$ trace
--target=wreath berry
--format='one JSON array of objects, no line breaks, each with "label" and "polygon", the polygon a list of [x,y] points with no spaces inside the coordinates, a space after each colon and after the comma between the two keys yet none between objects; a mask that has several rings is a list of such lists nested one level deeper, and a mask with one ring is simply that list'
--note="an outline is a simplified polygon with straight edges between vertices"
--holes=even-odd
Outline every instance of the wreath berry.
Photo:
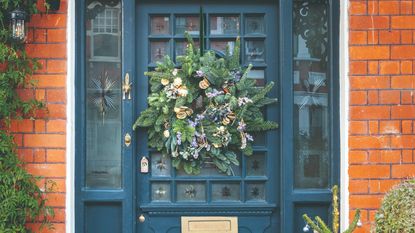
[{"label": "wreath berry", "polygon": [[246,77],[252,66],[245,68],[241,66],[239,56],[240,42],[237,38],[232,54],[228,47],[223,57],[218,57],[214,51],[206,51],[202,56],[199,50],[195,48],[192,38],[187,35],[188,43],[185,55],[177,57],[180,68],[167,56],[158,64],[154,71],[144,73],[150,77],[151,92],[148,98],[148,108],[142,112],[132,128],[143,127],[148,128],[148,145],[158,150],[165,156],[171,157],[173,166],[177,169],[182,169],[188,174],[199,174],[203,165],[209,163],[214,164],[219,171],[229,175],[233,174],[232,165],[239,166],[237,154],[252,155],[253,132],[270,130],[278,127],[277,123],[265,120],[261,111],[262,107],[276,102],[277,100],[266,96],[274,85],[272,81],[264,87],[257,87],[255,81]]}]

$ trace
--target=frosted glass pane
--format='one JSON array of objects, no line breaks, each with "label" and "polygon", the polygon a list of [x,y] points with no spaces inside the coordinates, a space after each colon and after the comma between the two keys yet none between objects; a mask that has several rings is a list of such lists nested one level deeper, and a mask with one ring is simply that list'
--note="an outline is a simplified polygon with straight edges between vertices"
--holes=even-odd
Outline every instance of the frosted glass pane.
[{"label": "frosted glass pane", "polygon": [[166,35],[170,34],[170,26],[169,22],[170,22],[169,16],[151,16],[150,20],[151,22],[150,28],[151,27],[150,31],[151,35]]},{"label": "frosted glass pane", "polygon": [[294,0],[293,52],[294,56],[293,85],[294,98],[293,115],[293,122],[295,174],[294,184],[296,188],[324,188],[328,187],[329,168],[331,162],[329,158],[330,132],[330,115],[329,111],[330,87],[330,79],[328,70],[329,38],[327,29],[328,19],[328,1],[321,1],[315,2],[303,0]]},{"label": "frosted glass pane", "polygon": [[152,187],[151,191],[152,201],[170,201],[171,192],[170,189],[170,183],[166,182],[155,182],[150,186]]},{"label": "frosted glass pane", "polygon": [[254,182],[252,183],[248,183],[246,186],[246,193],[247,201],[265,201],[266,194],[265,193],[265,187],[266,187],[264,182]]},{"label": "frosted glass pane", "polygon": [[171,162],[171,158],[170,158],[167,156],[163,156],[159,153],[155,153],[151,155],[151,172],[152,176],[157,177],[169,177],[171,174],[172,167]]},{"label": "frosted glass pane", "polygon": [[189,34],[194,35],[198,35],[199,33],[199,29],[200,21],[198,16],[180,16],[176,17],[176,24],[175,22],[176,28],[175,27],[176,32],[174,33],[179,34],[183,34],[187,31]]},{"label": "frosted glass pane", "polygon": [[240,201],[240,184],[238,183],[215,183],[213,184],[212,185],[212,200],[215,201]]},{"label": "frosted glass pane", "polygon": [[257,152],[252,155],[247,157],[247,162],[246,166],[247,172],[247,176],[265,176],[266,174],[266,157],[264,153],[259,153]]},{"label": "frosted glass pane", "polygon": [[206,190],[205,183],[199,182],[181,182],[177,183],[177,201],[182,202],[194,202],[196,201],[201,202],[205,202],[206,200]]},{"label": "frosted glass pane", "polygon": [[238,35],[239,33],[239,29],[240,25],[239,20],[239,16],[211,16],[210,19],[210,34],[213,35]]}]

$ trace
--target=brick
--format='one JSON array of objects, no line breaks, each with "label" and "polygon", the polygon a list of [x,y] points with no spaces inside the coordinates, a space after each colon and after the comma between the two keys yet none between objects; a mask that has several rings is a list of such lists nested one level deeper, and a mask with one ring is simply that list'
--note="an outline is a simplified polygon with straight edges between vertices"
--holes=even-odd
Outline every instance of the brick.
[{"label": "brick", "polygon": [[377,61],[369,61],[368,64],[368,73],[373,75],[374,74],[379,74],[379,62]]},{"label": "brick", "polygon": [[371,15],[377,15],[379,12],[379,5],[377,1],[368,1],[368,14]]},{"label": "brick", "polygon": [[34,75],[32,78],[37,81],[37,84],[36,84],[38,88],[42,88],[59,87],[65,87],[66,83],[66,79],[65,75]]},{"label": "brick", "polygon": [[24,145],[25,147],[54,148],[58,147],[62,148],[65,147],[66,141],[66,137],[65,135],[47,134],[28,134],[24,135]]},{"label": "brick", "polygon": [[350,64],[350,69],[349,71],[351,75],[367,74],[367,62],[365,61],[351,61]]},{"label": "brick", "polygon": [[390,77],[384,76],[351,76],[350,79],[350,85],[351,89],[355,89],[359,90],[360,89],[385,89],[390,87]]},{"label": "brick", "polygon": [[351,194],[362,193],[368,193],[369,191],[368,186],[369,188],[369,181],[367,180],[350,180],[349,185],[349,191]]},{"label": "brick", "polygon": [[381,151],[380,154],[380,162],[383,163],[400,163],[401,161],[401,152],[396,150],[387,150],[385,151]]},{"label": "brick", "polygon": [[379,15],[389,15],[398,14],[400,10],[400,6],[399,1],[379,1]]},{"label": "brick", "polygon": [[401,44],[411,44],[413,39],[413,35],[412,31],[408,30],[402,30],[401,33]]},{"label": "brick", "polygon": [[349,151],[349,164],[359,164],[366,163],[368,160],[368,156],[366,151],[358,151],[352,150],[354,151]]},{"label": "brick", "polygon": [[66,157],[65,150],[61,149],[47,149],[47,162],[54,162],[52,163],[61,162],[65,162]]},{"label": "brick", "polygon": [[11,132],[17,132],[24,133],[33,132],[33,120],[28,119],[25,119],[21,120],[12,120],[11,123],[10,128]]},{"label": "brick", "polygon": [[404,74],[411,74],[412,72],[412,70],[413,66],[412,61],[401,61],[401,73]]},{"label": "brick", "polygon": [[387,16],[350,16],[350,21],[349,26],[351,30],[361,30],[361,29],[365,30],[372,29],[388,29],[389,27],[389,17]]},{"label": "brick", "polygon": [[368,44],[372,45],[373,44],[378,44],[379,42],[379,34],[378,30],[370,30],[372,31],[368,31]]},{"label": "brick", "polygon": [[65,89],[49,89],[51,90],[47,90],[47,101],[50,103],[65,103],[66,101],[66,93]]},{"label": "brick", "polygon": [[36,176],[40,176],[48,178],[49,177],[65,177],[66,173],[66,168],[65,164],[58,164],[42,163],[38,163],[36,164],[25,164],[25,166],[24,166],[28,172]]},{"label": "brick", "polygon": [[413,163],[413,154],[412,150],[402,150],[402,162],[405,163]]},{"label": "brick", "polygon": [[375,208],[379,208],[381,203],[382,197],[382,195],[351,195],[350,198],[350,207],[353,208],[371,208],[369,209]]},{"label": "brick", "polygon": [[66,184],[65,179],[59,178],[53,178],[49,179],[46,179],[45,184],[46,182],[47,192],[58,192],[63,193],[61,192],[66,192]]},{"label": "brick", "polygon": [[369,184],[370,193],[381,193],[383,194],[387,192],[394,186],[400,182],[400,180],[371,180],[370,179]]},{"label": "brick", "polygon": [[64,29],[49,29],[47,32],[47,41],[53,43],[62,42],[66,42],[66,30]]},{"label": "brick", "polygon": [[387,59],[390,57],[390,53],[389,46],[351,46],[349,47],[350,53],[350,59],[353,60],[361,60],[380,59]]},{"label": "brick", "polygon": [[365,91],[351,91],[350,94],[350,105],[363,105],[367,104],[367,92]]},{"label": "brick", "polygon": [[48,73],[66,73],[67,69],[67,64],[65,60],[49,60],[47,61]]},{"label": "brick", "polygon": [[64,44],[29,44],[25,47],[27,52],[30,57],[39,58],[66,58],[66,45]]},{"label": "brick", "polygon": [[415,46],[409,45],[393,45],[391,48],[391,58],[394,59],[415,59]]},{"label": "brick", "polygon": [[391,115],[392,119],[411,119],[415,118],[415,105],[402,105],[398,106],[392,106],[391,109]]},{"label": "brick", "polygon": [[400,121],[394,121],[390,120],[392,121],[380,121],[379,128],[380,128],[380,132],[378,133],[385,134],[400,134],[401,132],[400,127],[401,129]]},{"label": "brick", "polygon": [[379,119],[389,119],[390,117],[390,107],[388,106],[351,106],[350,109],[350,119],[355,120],[360,120]]},{"label": "brick", "polygon": [[379,63],[380,67],[380,74],[384,75],[391,74],[399,74],[400,72],[400,62],[398,61],[382,61]]},{"label": "brick", "polygon": [[29,27],[44,28],[65,28],[66,26],[66,21],[67,19],[65,14],[45,14],[39,15],[41,14],[34,14],[36,15],[32,15],[31,21],[29,23]]},{"label": "brick", "polygon": [[349,147],[352,149],[372,149],[389,148],[390,146],[390,138],[387,136],[349,136]]},{"label": "brick", "polygon": [[36,133],[41,132],[45,132],[46,130],[46,125],[45,120],[41,119],[42,120],[35,120],[35,131]]},{"label": "brick", "polygon": [[379,91],[379,100],[380,104],[399,104],[400,102],[400,91],[396,90],[386,90],[382,91]]},{"label": "brick", "polygon": [[415,174],[415,164],[402,164],[398,165],[392,165],[392,177],[397,178],[402,178],[413,177]]},{"label": "brick", "polygon": [[46,125],[48,134],[49,133],[65,133],[66,131],[66,121],[64,120],[49,120]]},{"label": "brick", "polygon": [[28,223],[27,226],[31,231],[31,232],[46,233],[63,233],[66,231],[65,227],[65,223],[53,223],[53,228],[48,229],[50,228],[44,226],[39,223]]},{"label": "brick", "polygon": [[395,16],[391,17],[391,27],[394,29],[415,29],[415,16]]},{"label": "brick", "polygon": [[412,121],[410,120],[406,120],[402,121],[402,133],[405,134],[411,134],[413,132]]},{"label": "brick", "polygon": [[412,149],[415,144],[415,135],[403,135],[399,136],[392,136],[391,139],[391,148],[402,149]]},{"label": "brick", "polygon": [[380,133],[379,132],[379,122],[377,121],[369,121],[369,134],[371,135]]},{"label": "brick", "polygon": [[412,1],[401,1],[400,4],[401,4],[400,9],[400,14],[403,15],[407,14],[411,14],[413,13],[412,8]]},{"label": "brick", "polygon": [[401,104],[411,104],[412,102],[413,97],[414,93],[413,91],[401,91]]},{"label": "brick", "polygon": [[34,32],[33,42],[40,43],[45,43],[46,41],[46,30],[44,29],[35,29]]},{"label": "brick", "polygon": [[35,89],[35,99],[43,102],[45,99],[45,95],[46,91],[43,89]]},{"label": "brick", "polygon": [[400,43],[400,38],[401,32],[397,30],[391,31],[385,30],[383,30],[379,32],[379,43],[382,44],[396,44]]},{"label": "brick", "polygon": [[411,75],[412,76],[396,76],[391,78],[391,86],[392,88],[401,89],[414,89],[415,87],[415,76]]},{"label": "brick", "polygon": [[374,104],[378,104],[379,102],[379,91],[375,90],[369,90],[368,93],[368,103],[372,105]]},{"label": "brick", "polygon": [[357,178],[389,178],[390,176],[390,166],[388,165],[350,165],[349,168],[349,173],[350,177]]},{"label": "brick", "polygon": [[64,207],[65,205],[65,194],[59,193],[47,193],[46,196],[47,200],[47,204],[48,206],[59,207]]},{"label": "brick", "polygon": [[57,119],[55,118],[62,119],[66,119],[66,105],[64,104],[49,104],[47,105],[48,113],[49,114],[47,114],[50,119]]},{"label": "brick", "polygon": [[349,34],[349,43],[351,44],[358,45],[367,44],[367,32],[365,31],[350,31]]},{"label": "brick", "polygon": [[350,121],[349,128],[349,132],[351,135],[358,134],[367,134],[368,132],[368,125],[366,121]]},{"label": "brick", "polygon": [[367,6],[366,2],[360,2],[352,1],[354,2],[350,2],[349,9],[349,14],[352,15],[363,15],[367,13]]},{"label": "brick", "polygon": [[35,149],[34,152],[34,162],[42,162],[40,163],[46,162],[46,153],[44,149]]}]

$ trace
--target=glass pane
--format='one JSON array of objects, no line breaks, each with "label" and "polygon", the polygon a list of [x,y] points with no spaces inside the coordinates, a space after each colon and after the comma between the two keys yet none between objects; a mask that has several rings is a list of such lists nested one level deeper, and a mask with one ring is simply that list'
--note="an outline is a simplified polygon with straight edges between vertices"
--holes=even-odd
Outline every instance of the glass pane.
[{"label": "glass pane", "polygon": [[199,33],[199,29],[200,21],[198,16],[180,16],[176,17],[176,23],[175,33],[178,34],[183,34],[187,31],[189,34],[194,35],[198,35]]},{"label": "glass pane", "polygon": [[150,62],[153,63],[155,63],[163,60],[164,56],[169,55],[170,51],[169,41],[161,41],[153,42],[155,41],[151,42],[150,41],[151,58]]},{"label": "glass pane", "polygon": [[167,157],[163,157],[161,154],[157,153],[151,155],[151,172],[152,176],[157,177],[167,177],[171,175],[171,169],[172,167],[171,163],[171,159]]},{"label": "glass pane", "polygon": [[240,201],[240,184],[238,183],[215,183],[213,184],[212,185],[212,200],[215,201]]},{"label": "glass pane", "polygon": [[[120,58],[121,44],[121,35],[119,25],[112,22],[119,19],[121,13],[120,4],[114,7],[105,7],[98,13],[91,13],[91,11],[87,6],[86,25],[86,71],[85,75],[86,97],[85,101],[86,121],[86,187],[95,189],[99,188],[104,189],[117,189],[121,188],[121,110],[121,62]],[[115,28],[117,33],[105,33],[112,32]]]},{"label": "glass pane", "polygon": [[235,41],[234,40],[230,41],[231,40],[224,41],[220,40],[220,41],[213,40],[215,41],[211,41],[210,44],[211,49],[215,50],[224,54],[226,53],[226,49],[228,48],[232,55],[232,53],[235,45]]},{"label": "glass pane", "polygon": [[251,69],[248,74],[247,77],[253,79],[255,79],[258,86],[264,86],[265,84],[265,71],[263,70],[259,70]]},{"label": "glass pane", "polygon": [[264,63],[265,61],[265,46],[264,41],[252,40],[248,41],[245,41],[245,58],[247,63]]},{"label": "glass pane", "polygon": [[239,20],[239,16],[211,16],[210,19],[210,34],[213,35],[238,35],[239,33],[239,29],[240,25]]},{"label": "glass pane", "polygon": [[166,182],[153,182],[151,186],[153,188],[151,189],[152,195],[152,201],[170,201],[171,197],[170,187],[170,183]]},{"label": "glass pane", "polygon": [[264,17],[262,16],[248,16],[246,17],[245,32],[247,34],[265,34],[265,30]]},{"label": "glass pane", "polygon": [[205,183],[199,182],[178,182],[177,185],[177,201],[182,202],[192,202],[196,201],[201,202],[205,202],[206,200],[206,190]]},{"label": "glass pane", "polygon": [[254,153],[254,154],[250,156],[247,157],[247,162],[246,167],[247,171],[246,172],[247,176],[265,176],[266,174],[266,158],[265,153],[255,152]]},{"label": "glass pane", "polygon": [[170,34],[169,17],[170,16],[151,16],[150,21],[151,21],[150,30],[151,35],[166,35]]},{"label": "glass pane", "polygon": [[[186,51],[186,47],[188,44],[187,42],[181,41],[176,41],[175,48],[175,54],[176,58],[178,56],[184,55]],[[199,41],[194,41],[194,43],[197,49],[200,47]]]},{"label": "glass pane", "polygon": [[293,82],[294,90],[294,129],[295,183],[295,188],[324,188],[328,186],[328,178],[330,163],[329,157],[330,121],[328,104],[329,97],[328,56],[328,33],[327,29],[328,21],[328,1],[323,0],[316,2],[301,0],[296,0],[294,3],[293,19],[294,23],[293,49],[294,59]]},{"label": "glass pane", "polygon": [[265,201],[265,183],[263,182],[251,182],[253,183],[248,183],[246,186],[246,196],[247,201]]}]

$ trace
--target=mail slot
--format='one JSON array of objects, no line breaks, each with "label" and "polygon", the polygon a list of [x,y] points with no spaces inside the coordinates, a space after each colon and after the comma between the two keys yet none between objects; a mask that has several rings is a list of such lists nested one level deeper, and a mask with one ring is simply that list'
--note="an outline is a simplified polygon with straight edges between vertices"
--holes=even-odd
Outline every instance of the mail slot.
[{"label": "mail slot", "polygon": [[181,223],[182,233],[214,233],[212,232],[219,233],[238,233],[238,217],[219,217],[215,216],[197,217],[192,217],[181,217]]}]

